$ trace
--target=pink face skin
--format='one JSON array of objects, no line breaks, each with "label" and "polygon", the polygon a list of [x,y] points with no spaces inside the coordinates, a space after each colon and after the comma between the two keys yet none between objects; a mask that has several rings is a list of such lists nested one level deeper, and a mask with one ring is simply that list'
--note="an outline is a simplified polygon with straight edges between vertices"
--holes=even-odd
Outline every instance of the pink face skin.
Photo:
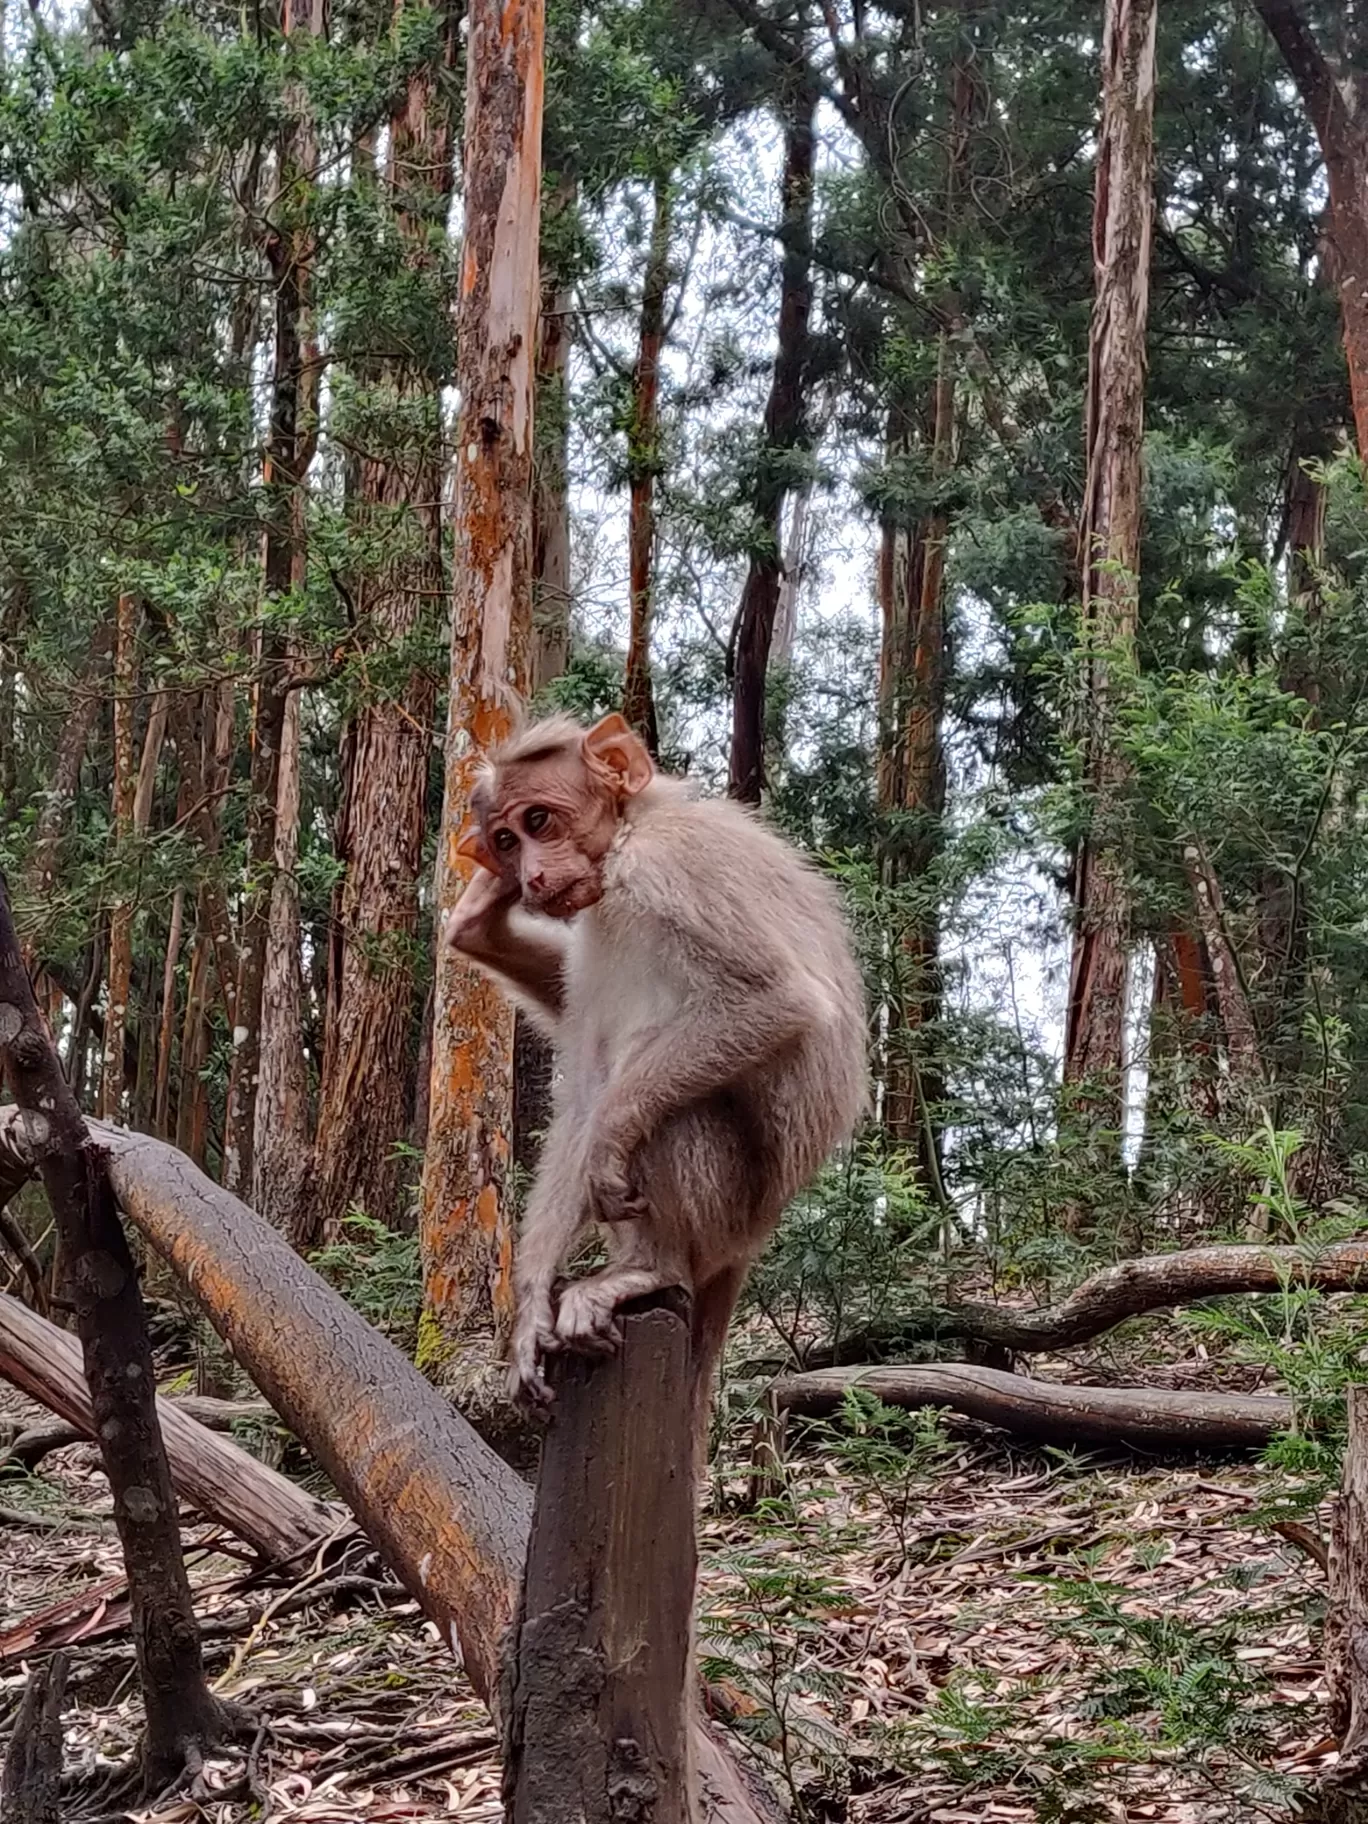
[{"label": "pink face skin", "polygon": [[480,808],[480,831],[488,861],[511,888],[516,883],[522,903],[528,910],[564,920],[596,904],[603,894],[602,863],[616,833],[620,814],[613,794],[591,775],[581,761],[567,757],[515,762],[500,772],[492,800]]}]

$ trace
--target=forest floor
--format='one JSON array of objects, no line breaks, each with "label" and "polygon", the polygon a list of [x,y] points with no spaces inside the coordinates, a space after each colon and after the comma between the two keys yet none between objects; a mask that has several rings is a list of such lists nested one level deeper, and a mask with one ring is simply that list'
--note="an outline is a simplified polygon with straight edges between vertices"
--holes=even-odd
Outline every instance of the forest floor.
[{"label": "forest floor", "polygon": [[[721,1481],[704,1528],[703,1641],[720,1710],[757,1744],[771,1778],[809,1824],[1012,1824],[1143,1819],[1168,1824],[1288,1816],[1294,1791],[1329,1763],[1318,1633],[1325,1577],[1313,1558],[1275,1534],[1260,1512],[1268,1477],[1248,1463],[1162,1464],[1019,1448],[994,1437],[949,1435],[924,1420],[892,1440],[875,1425],[863,1438],[819,1438],[791,1458],[786,1489],[758,1512],[728,1511],[745,1477]],[[126,1811],[125,1778],[139,1723],[118,1549],[92,1447],[75,1445],[0,1481],[0,1731],[7,1735],[32,1655],[67,1640],[73,1661],[66,1719],[67,1818],[137,1819],[138,1824],[398,1824],[401,1819],[500,1819],[495,1744],[486,1715],[413,1604],[358,1541],[344,1560],[264,1583],[212,1528],[187,1527],[211,1676],[264,1719],[249,1755],[209,1765],[200,1793]],[[0,1417],[38,1417],[17,1394],[2,1392]],[[1194,1364],[1166,1371],[1190,1382]]]}]

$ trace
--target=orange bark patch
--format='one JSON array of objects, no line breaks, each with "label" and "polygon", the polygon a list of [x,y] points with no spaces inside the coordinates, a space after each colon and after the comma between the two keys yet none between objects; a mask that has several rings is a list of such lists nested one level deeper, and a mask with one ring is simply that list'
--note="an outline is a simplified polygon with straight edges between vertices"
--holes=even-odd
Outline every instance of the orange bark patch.
[{"label": "orange bark patch", "polygon": [[499,1210],[499,1200],[497,1188],[491,1183],[487,1183],[481,1190],[476,1200],[476,1219],[481,1230],[487,1234],[494,1234],[497,1225]]}]

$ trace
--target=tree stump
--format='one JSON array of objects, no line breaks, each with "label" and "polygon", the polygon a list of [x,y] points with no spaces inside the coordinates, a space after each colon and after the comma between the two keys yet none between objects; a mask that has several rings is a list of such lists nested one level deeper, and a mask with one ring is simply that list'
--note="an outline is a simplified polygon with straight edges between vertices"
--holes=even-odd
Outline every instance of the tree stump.
[{"label": "tree stump", "polygon": [[62,1710],[68,1663],[66,1654],[59,1651],[29,1676],[4,1761],[2,1791],[0,1795],[0,1824],[61,1824],[60,1792],[63,1752]]},{"label": "tree stump", "polygon": [[621,1352],[598,1362],[568,1355],[552,1363],[556,1404],[543,1451],[519,1619],[511,1633],[505,1676],[505,1804],[510,1824],[693,1824],[691,1650],[696,1561],[689,1390],[690,1350],[687,1299],[675,1292],[625,1308]]},{"label": "tree stump", "polygon": [[1319,1794],[1324,1824],[1368,1824],[1368,1384],[1348,1387],[1348,1435],[1340,1493],[1333,1505],[1329,1567],[1330,1603],[1324,1630],[1331,1731],[1339,1741],[1339,1760],[1322,1781]]}]

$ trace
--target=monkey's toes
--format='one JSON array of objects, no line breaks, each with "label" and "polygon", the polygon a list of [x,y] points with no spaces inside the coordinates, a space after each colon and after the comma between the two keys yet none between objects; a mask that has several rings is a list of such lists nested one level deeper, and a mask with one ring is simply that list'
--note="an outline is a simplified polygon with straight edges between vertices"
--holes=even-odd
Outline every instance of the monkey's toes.
[{"label": "monkey's toes", "polygon": [[614,1303],[597,1296],[583,1286],[571,1285],[562,1293],[556,1318],[556,1335],[560,1346],[584,1354],[603,1355],[615,1353],[621,1343],[621,1331],[616,1321]]}]

